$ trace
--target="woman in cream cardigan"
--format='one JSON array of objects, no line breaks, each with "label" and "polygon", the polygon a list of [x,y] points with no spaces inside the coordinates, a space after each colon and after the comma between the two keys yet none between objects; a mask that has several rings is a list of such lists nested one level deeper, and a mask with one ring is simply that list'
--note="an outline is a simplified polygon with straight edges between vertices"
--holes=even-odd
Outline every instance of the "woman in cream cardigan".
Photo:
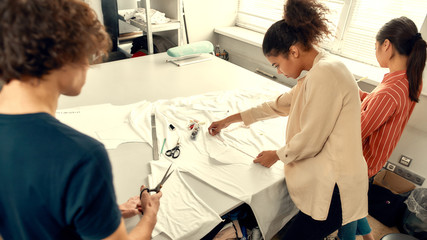
[{"label": "woman in cream cardigan", "polygon": [[263,52],[269,62],[277,69],[278,73],[296,79],[300,76],[302,71],[308,71],[289,92],[282,94],[275,100],[233,115],[212,123],[209,128],[210,135],[215,135],[232,123],[243,121],[246,126],[260,120],[282,116],[288,117],[285,145],[277,150],[262,151],[254,160],[254,162],[270,168],[278,159],[285,163],[284,170],[288,189],[292,199],[300,211],[288,227],[283,239],[321,239],[345,224],[362,218],[368,215],[367,197],[368,183],[366,162],[363,157],[361,142],[360,103],[357,85],[352,75],[344,64],[314,47],[329,32],[324,14],[327,9],[316,1],[304,0],[288,0],[285,6],[285,14],[284,19],[273,24],[266,32],[263,43]]}]

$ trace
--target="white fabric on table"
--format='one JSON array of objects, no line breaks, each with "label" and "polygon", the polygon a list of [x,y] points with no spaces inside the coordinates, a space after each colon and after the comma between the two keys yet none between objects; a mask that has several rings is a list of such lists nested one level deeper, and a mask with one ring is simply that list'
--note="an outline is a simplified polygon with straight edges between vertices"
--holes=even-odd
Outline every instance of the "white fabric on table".
[{"label": "white fabric on table", "polygon": [[151,116],[153,104],[149,102],[145,101],[140,102],[135,104],[136,105],[134,109],[132,109],[128,116],[129,116],[129,121],[132,128],[141,138],[151,146],[152,146],[152,138],[151,133],[152,135],[151,124]]},{"label": "white fabric on table", "polygon": [[129,124],[129,114],[136,106],[141,105],[147,106],[151,104],[143,100],[143,102],[133,104],[118,106],[107,104],[94,105],[58,110],[56,112],[56,118],[63,123],[68,125],[83,133],[96,139],[103,143],[107,149],[115,149],[120,144],[128,142],[144,142],[134,131]]},{"label": "white fabric on table", "polygon": [[[185,181],[178,170],[176,169],[164,184],[161,190],[163,194],[160,200],[160,206],[157,218],[157,222],[152,235],[154,237],[163,232],[172,239],[182,239],[195,240],[201,238],[223,220],[215,212],[194,193]],[[167,160],[162,160],[150,162],[151,170],[152,171],[150,188],[153,188],[160,182],[171,163]],[[173,170],[174,166],[170,168]]]},{"label": "white fabric on table", "polygon": [[[205,145],[205,149],[207,153],[210,160],[215,161],[219,164],[240,164],[238,163],[249,165],[253,162],[248,160],[247,156],[254,158],[254,156],[247,153],[243,151],[235,151],[236,149],[228,145],[222,137],[218,135],[211,137],[207,131],[203,130],[205,136],[203,137]],[[243,157],[242,154],[248,155]]]},{"label": "white fabric on table", "polygon": [[[177,98],[169,100],[160,100],[154,103],[153,111],[156,115],[157,135],[159,139],[167,138],[163,153],[174,147],[179,137],[181,148],[181,154],[177,159],[167,158],[177,165],[179,169],[188,171],[193,175],[216,188],[249,204],[254,212],[263,235],[267,239],[271,238],[297,211],[289,196],[284,179],[283,164],[280,160],[270,168],[266,168],[258,164],[253,164],[253,160],[262,150],[275,150],[284,145],[285,139],[286,118],[278,118],[261,121],[248,127],[243,127],[238,124],[231,125],[221,133],[219,137],[212,137],[206,132],[210,123],[277,97],[285,89],[261,89],[253,92],[245,91],[235,91],[217,92],[184,98]],[[190,139],[191,132],[188,128],[189,120],[197,120],[201,123],[199,132],[194,141]],[[150,132],[150,126],[139,122],[133,122],[132,125],[137,125],[141,135]],[[137,108],[131,113],[135,120],[139,114]],[[174,132],[167,128],[172,123],[175,127]],[[144,139],[152,138],[150,133]],[[141,112],[146,118],[147,113]]]}]

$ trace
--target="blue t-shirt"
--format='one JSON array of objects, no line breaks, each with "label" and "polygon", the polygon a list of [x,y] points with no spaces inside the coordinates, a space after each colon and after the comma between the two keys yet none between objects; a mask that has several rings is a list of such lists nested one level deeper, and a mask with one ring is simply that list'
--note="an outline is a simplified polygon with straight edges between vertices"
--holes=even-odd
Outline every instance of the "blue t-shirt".
[{"label": "blue t-shirt", "polygon": [[119,226],[121,219],[121,215],[117,205],[113,184],[111,167],[107,153],[103,145],[99,142],[63,124],[47,113],[36,113],[34,114],[12,115],[0,114],[0,233],[4,239],[91,239],[102,239],[112,234]]}]

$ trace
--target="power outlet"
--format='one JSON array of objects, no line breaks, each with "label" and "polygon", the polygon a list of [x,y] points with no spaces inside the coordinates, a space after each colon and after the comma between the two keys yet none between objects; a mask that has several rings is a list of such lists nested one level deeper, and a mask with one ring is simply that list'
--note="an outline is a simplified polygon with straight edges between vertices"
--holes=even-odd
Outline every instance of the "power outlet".
[{"label": "power outlet", "polygon": [[409,167],[412,161],[412,159],[404,155],[401,155],[400,160],[399,158],[399,163],[407,167]]},{"label": "power outlet", "polygon": [[[395,165],[391,163],[387,163],[387,164],[386,168],[391,171],[412,182],[420,186],[422,185],[425,180],[425,178],[414,173],[402,167]],[[388,167],[390,166],[395,166],[393,167]],[[393,170],[389,169],[392,168]]]},{"label": "power outlet", "polygon": [[393,164],[389,162],[387,162],[386,169],[387,169],[392,172],[394,172],[395,168],[396,170],[396,165]]}]

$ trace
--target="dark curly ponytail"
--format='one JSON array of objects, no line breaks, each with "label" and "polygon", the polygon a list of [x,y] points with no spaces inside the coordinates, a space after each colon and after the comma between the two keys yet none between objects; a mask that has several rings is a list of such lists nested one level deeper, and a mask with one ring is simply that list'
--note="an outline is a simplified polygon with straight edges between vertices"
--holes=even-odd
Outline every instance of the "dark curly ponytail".
[{"label": "dark curly ponytail", "polygon": [[288,0],[284,7],[284,19],[275,23],[269,28],[264,37],[263,46],[263,53],[267,56],[277,56],[278,54],[282,54],[287,57],[290,47],[295,44],[298,43],[302,44],[306,50],[310,49],[315,44],[319,43],[323,38],[331,33],[328,28],[328,21],[325,16],[329,10],[326,6],[313,0]]}]

